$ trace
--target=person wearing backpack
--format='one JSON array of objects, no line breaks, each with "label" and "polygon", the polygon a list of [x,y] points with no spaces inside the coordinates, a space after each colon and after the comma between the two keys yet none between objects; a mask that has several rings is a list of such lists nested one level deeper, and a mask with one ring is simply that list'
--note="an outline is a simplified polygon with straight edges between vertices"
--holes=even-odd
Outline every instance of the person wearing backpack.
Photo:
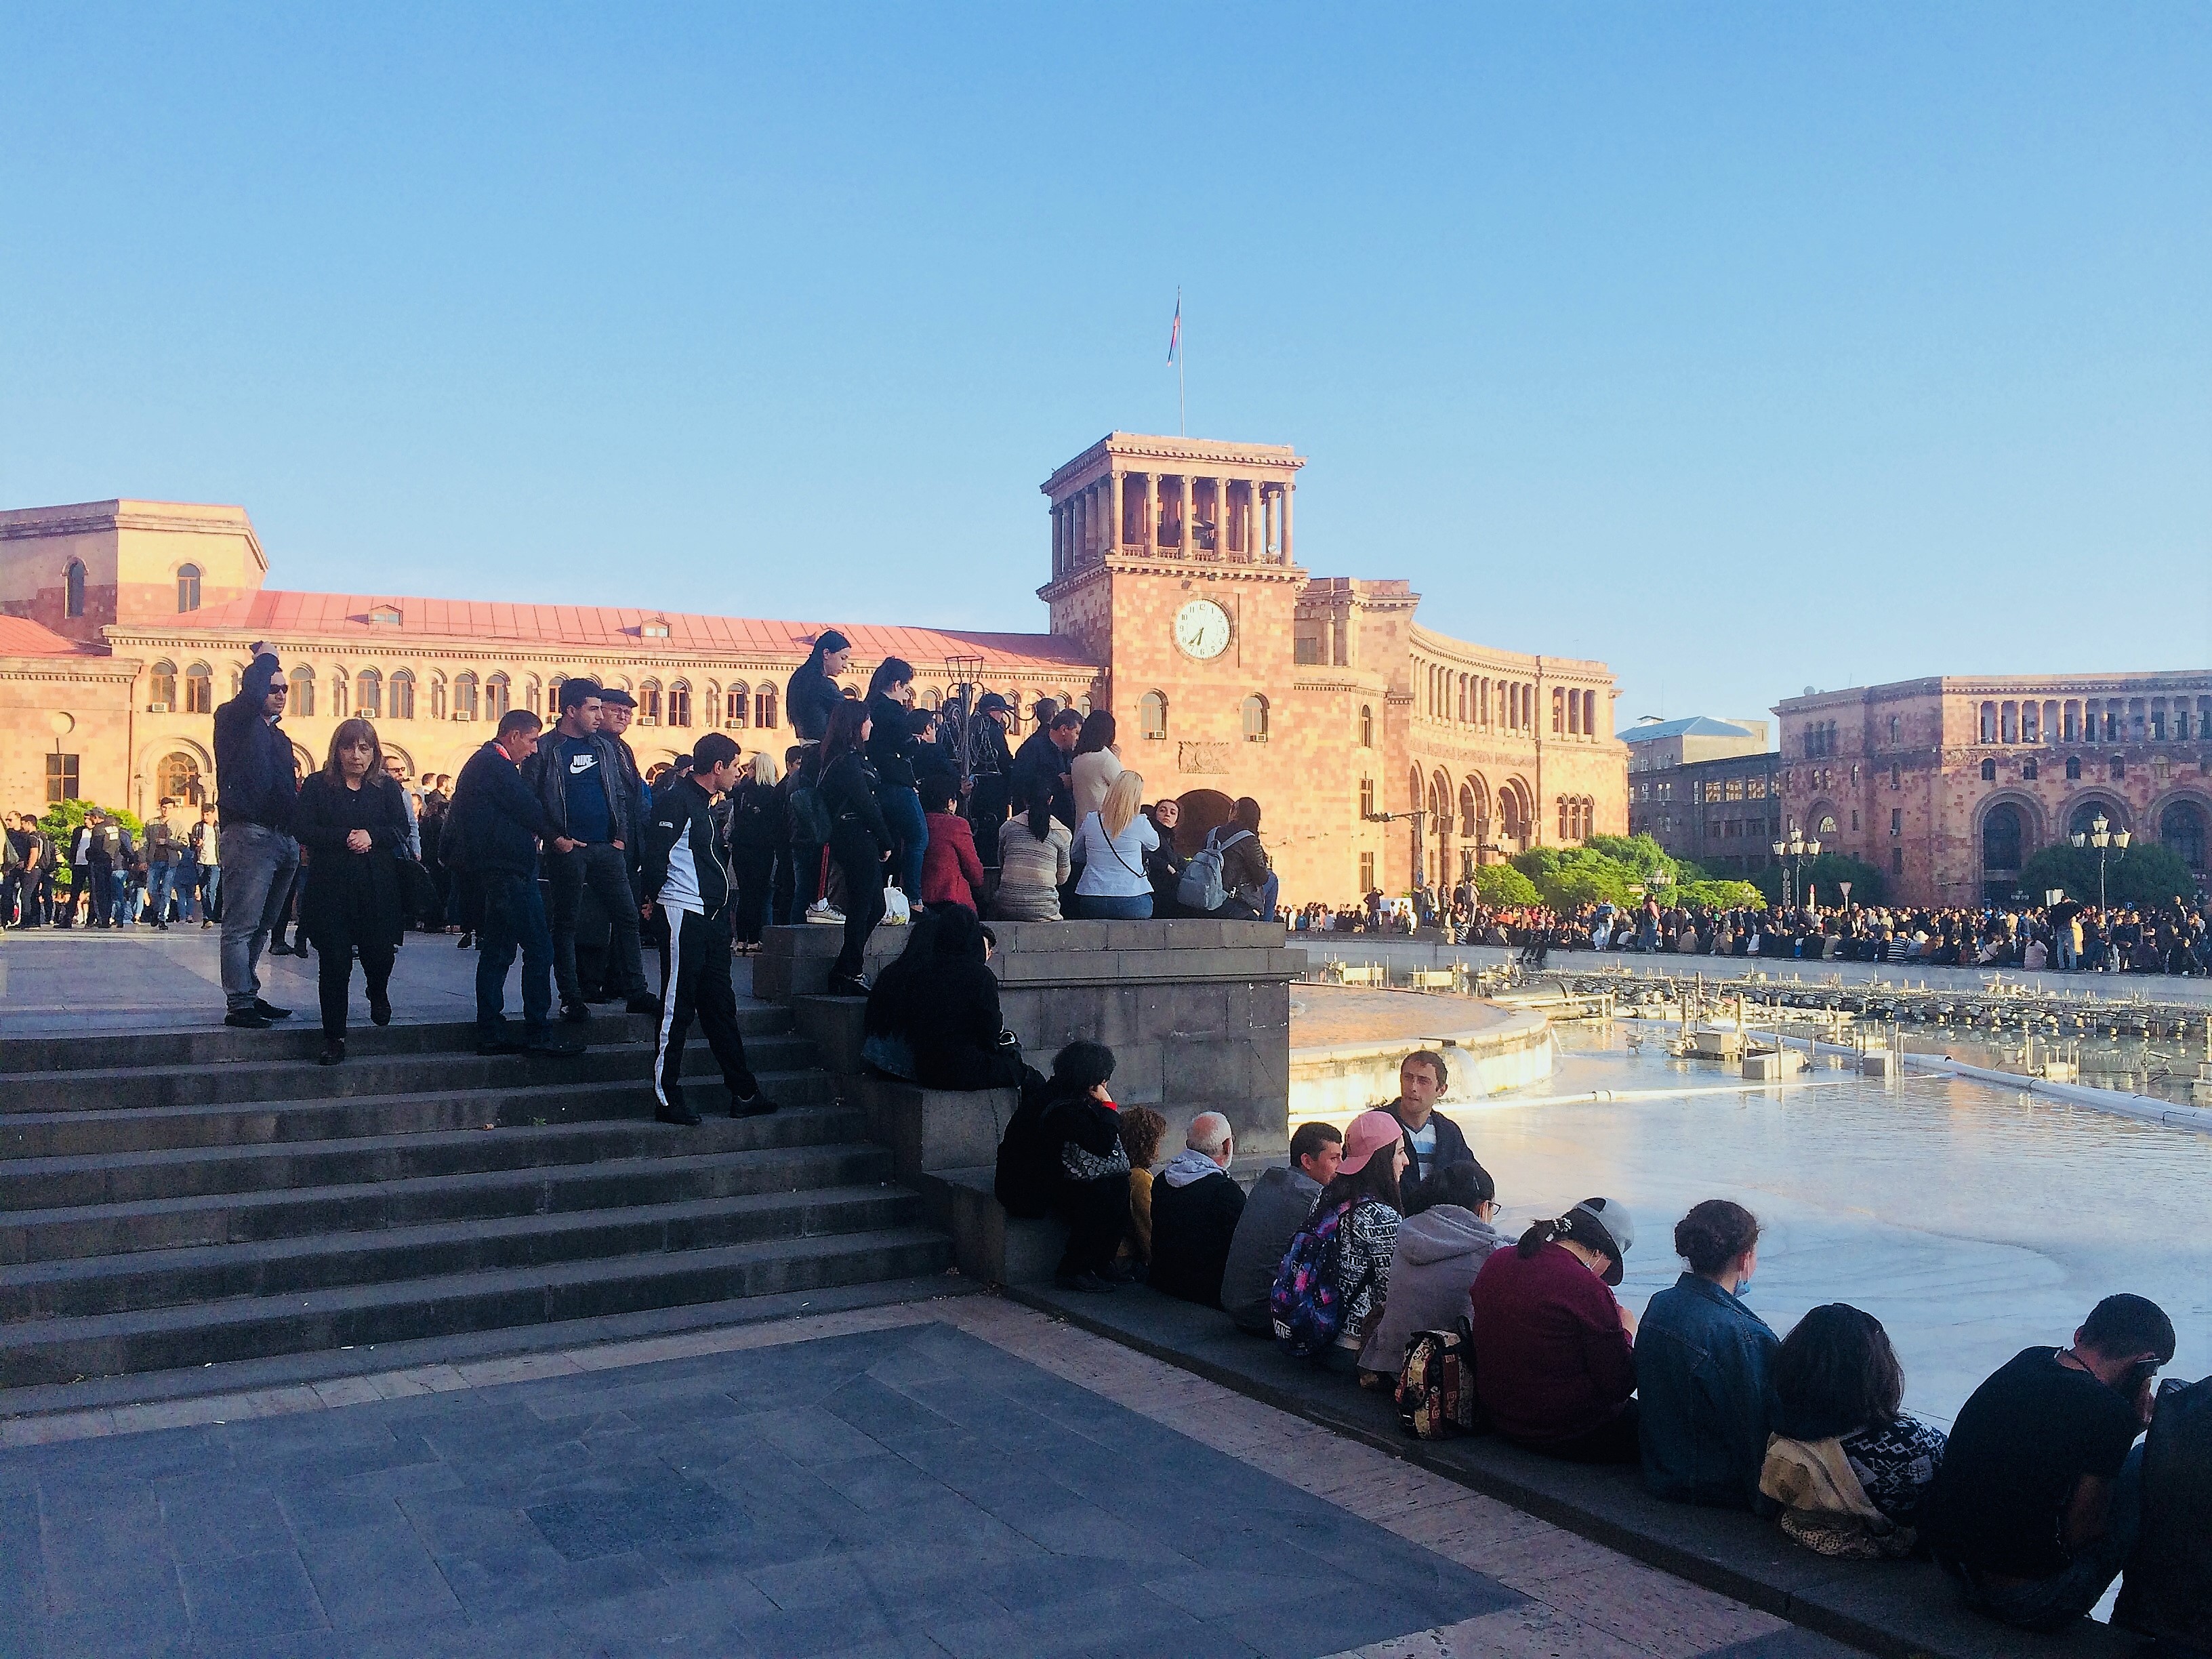
[{"label": "person wearing backpack", "polygon": [[1247,796],[1236,800],[1230,820],[1209,833],[1202,848],[1186,866],[1177,888],[1178,901],[1189,913],[1220,919],[1252,920],[1273,916],[1279,884],[1257,835],[1261,811],[1257,801]]},{"label": "person wearing backpack", "polygon": [[1285,1255],[1270,1299],[1276,1334],[1291,1353],[1342,1372],[1360,1372],[1363,1386],[1379,1387],[1388,1379],[1381,1373],[1362,1372],[1358,1361],[1367,1333],[1387,1303],[1402,1202],[1397,1181],[1406,1164],[1400,1127],[1389,1113],[1373,1109],[1355,1119],[1346,1135],[1343,1160]]}]

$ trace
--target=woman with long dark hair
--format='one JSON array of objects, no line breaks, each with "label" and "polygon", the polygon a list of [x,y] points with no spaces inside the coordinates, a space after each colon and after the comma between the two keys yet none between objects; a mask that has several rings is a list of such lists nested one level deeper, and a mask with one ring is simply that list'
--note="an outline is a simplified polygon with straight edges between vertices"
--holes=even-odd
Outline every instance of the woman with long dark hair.
[{"label": "woman with long dark hair", "polygon": [[872,778],[862,757],[871,726],[865,704],[845,698],[830,714],[819,753],[815,791],[830,828],[830,854],[844,879],[844,941],[827,987],[831,994],[866,996],[869,988],[862,974],[866,941],[884,913],[883,864],[890,855],[896,842],[877,801]]},{"label": "woman with long dark hair", "polygon": [[921,745],[913,731],[913,666],[902,658],[886,657],[872,673],[865,702],[870,723],[865,756],[874,775],[878,806],[900,845],[894,866],[901,888],[912,904],[921,903],[922,866],[928,839],[927,823],[916,787]]},{"label": "woman with long dark hair", "polygon": [[1061,921],[1060,890],[1073,873],[1071,830],[1051,813],[1048,785],[1026,775],[1017,779],[1015,787],[1028,792],[1016,802],[1016,811],[997,831],[1001,877],[992,902],[993,917],[1000,920]]},{"label": "woman with long dark hair", "polygon": [[1639,1457],[1635,1407],[1634,1316],[1613,1296],[1635,1235],[1632,1216],[1616,1201],[1595,1197],[1528,1228],[1512,1249],[1496,1249],[1486,1260],[1470,1291],[1471,1329],[1480,1399],[1500,1435],[1521,1445],[1569,1462],[1626,1464]]},{"label": "woman with long dark hair", "polygon": [[1756,1271],[1759,1223],[1747,1208],[1716,1198],[1695,1205],[1674,1228],[1674,1246],[1689,1267],[1673,1286],[1653,1296],[1639,1324],[1635,1353],[1642,1464],[1646,1485],[1656,1496],[1677,1501],[1735,1508],[1757,1507],[1760,1473],[1775,1413],[1771,1369],[1779,1340],[1741,1299]]},{"label": "woman with long dark hair", "polygon": [[1945,1435],[1900,1410],[1905,1379],[1884,1328],[1875,1317],[1849,1304],[1832,1304],[1811,1309],[1781,1342],[1772,1364],[1778,1408],[1777,1432],[1805,1443],[1835,1440],[1871,1504],[1894,1523],[1917,1527],[1947,1446]]},{"label": "woman with long dark hair", "polygon": [[852,646],[845,635],[833,628],[824,629],[814,641],[807,659],[790,677],[786,688],[785,711],[795,734],[801,742],[812,743],[823,739],[830,717],[839,703],[846,700],[834,677],[845,672],[849,664]]},{"label": "woman with long dark hair", "polygon": [[1106,709],[1096,708],[1085,717],[1069,769],[1078,826],[1087,814],[1100,811],[1109,787],[1124,769],[1114,746],[1117,734],[1115,716]]},{"label": "woman with long dark hair", "polygon": [[404,891],[398,851],[407,841],[407,818],[400,787],[388,776],[374,725],[355,717],[337,725],[325,765],[301,787],[294,817],[294,832],[307,854],[300,905],[300,933],[317,951],[324,1046],[319,1062],[329,1066],[344,1059],[351,964],[357,954],[363,967],[372,1021],[380,1026],[390,1024],[389,980],[404,929]]}]

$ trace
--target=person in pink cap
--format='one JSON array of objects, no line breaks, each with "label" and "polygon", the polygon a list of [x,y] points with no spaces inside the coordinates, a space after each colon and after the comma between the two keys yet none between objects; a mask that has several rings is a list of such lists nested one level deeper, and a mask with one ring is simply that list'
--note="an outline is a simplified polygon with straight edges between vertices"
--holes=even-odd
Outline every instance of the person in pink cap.
[{"label": "person in pink cap", "polygon": [[[1343,1313],[1342,1330],[1326,1363],[1332,1370],[1358,1372],[1358,1360],[1369,1328],[1379,1318],[1386,1302],[1402,1206],[1398,1179],[1407,1165],[1401,1125],[1389,1111],[1376,1109],[1356,1118],[1346,1133],[1343,1158],[1337,1173],[1316,1201],[1316,1218],[1333,1207],[1348,1206],[1340,1226],[1336,1290]],[[1361,1371],[1362,1386],[1382,1387],[1382,1373]]]}]

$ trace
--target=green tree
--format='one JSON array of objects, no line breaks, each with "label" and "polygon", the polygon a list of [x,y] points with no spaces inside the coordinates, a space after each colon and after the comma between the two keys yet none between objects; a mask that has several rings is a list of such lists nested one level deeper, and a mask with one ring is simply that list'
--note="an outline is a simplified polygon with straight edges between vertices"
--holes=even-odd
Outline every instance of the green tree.
[{"label": "green tree", "polygon": [[1762,901],[1759,888],[1750,882],[1724,878],[1686,880],[1662,891],[1662,901],[1688,908],[1722,910],[1754,906]]},{"label": "green tree", "polygon": [[1476,890],[1485,904],[1493,907],[1527,906],[1540,902],[1537,889],[1528,878],[1510,863],[1477,866],[1474,878]]},{"label": "green tree", "polygon": [[[1800,896],[1809,887],[1821,904],[1837,906],[1844,902],[1840,883],[1851,882],[1850,902],[1856,905],[1880,903],[1886,894],[1886,879],[1878,866],[1848,854],[1824,852],[1816,858],[1801,862],[1797,890]],[[1754,879],[1759,890],[1769,903],[1779,903],[1784,866],[1778,862],[1759,873]]]},{"label": "green tree", "polygon": [[54,877],[58,884],[67,885],[70,879],[69,852],[76,833],[91,811],[99,810],[129,830],[135,842],[143,839],[143,823],[138,817],[125,809],[102,806],[86,799],[67,799],[51,805],[38,821],[40,828],[51,838],[57,850],[58,867]]},{"label": "green tree", "polygon": [[[2131,845],[2122,856],[2106,855],[2106,890],[2111,903],[2159,907],[2193,893],[2197,879],[2181,858],[2170,848],[2154,842]],[[2039,904],[2045,891],[2061,888],[2075,901],[2094,904],[2099,897],[2098,852],[2093,848],[2078,848],[2063,842],[2043,848],[2028,859],[2021,873],[2019,885]]]}]

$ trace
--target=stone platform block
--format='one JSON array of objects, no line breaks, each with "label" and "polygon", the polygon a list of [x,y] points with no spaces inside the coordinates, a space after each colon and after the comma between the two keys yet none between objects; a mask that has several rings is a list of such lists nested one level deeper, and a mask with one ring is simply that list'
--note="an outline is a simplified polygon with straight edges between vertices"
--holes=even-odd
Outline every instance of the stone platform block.
[{"label": "stone platform block", "polygon": [[897,1179],[910,1183],[926,1172],[995,1165],[999,1141],[1018,1103],[1018,1091],[1011,1089],[964,1091],[930,1090],[896,1079],[863,1074],[846,1079],[847,1097],[867,1112],[871,1139],[890,1149]]}]

